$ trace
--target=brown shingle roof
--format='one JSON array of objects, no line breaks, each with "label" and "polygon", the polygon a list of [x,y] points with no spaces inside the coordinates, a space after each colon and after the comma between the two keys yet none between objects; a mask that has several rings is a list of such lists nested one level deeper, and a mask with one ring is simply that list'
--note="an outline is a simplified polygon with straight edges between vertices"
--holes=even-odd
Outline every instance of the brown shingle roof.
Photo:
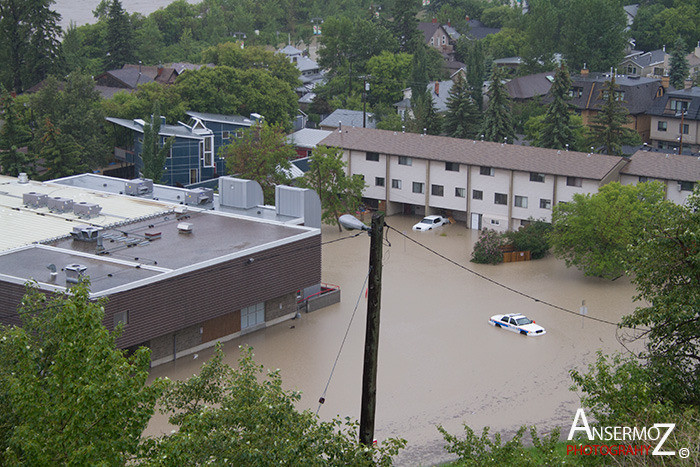
[{"label": "brown shingle roof", "polygon": [[389,155],[398,155],[433,160],[491,167],[522,171],[570,176],[598,180],[602,179],[624,159],[620,157],[541,148],[461,139],[439,136],[423,135],[353,127],[349,128],[343,127],[342,132],[334,131],[318,144],[352,150],[376,152]]},{"label": "brown shingle roof", "polygon": [[631,156],[630,163],[620,172],[624,174],[649,177],[657,179],[696,182],[700,180],[700,158],[692,156],[666,154],[640,150]]}]

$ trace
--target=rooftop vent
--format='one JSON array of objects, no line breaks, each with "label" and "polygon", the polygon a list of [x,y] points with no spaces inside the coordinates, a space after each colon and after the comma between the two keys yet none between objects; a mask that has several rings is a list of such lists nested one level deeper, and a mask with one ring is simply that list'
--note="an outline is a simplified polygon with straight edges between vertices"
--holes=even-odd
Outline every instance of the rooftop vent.
[{"label": "rooftop vent", "polygon": [[59,197],[47,197],[47,206],[50,211],[55,212],[61,213],[70,212],[73,210],[73,200],[71,199]]},{"label": "rooftop vent", "polygon": [[101,212],[102,207],[96,204],[92,203],[82,202],[73,205],[73,211],[75,215],[81,218],[89,218],[97,216]]},{"label": "rooftop vent", "polygon": [[213,189],[209,188],[195,188],[197,189],[188,190],[186,194],[185,201],[186,205],[199,205],[206,204],[213,201]]},{"label": "rooftop vent", "polygon": [[153,181],[149,179],[134,179],[125,183],[124,193],[128,195],[135,196],[142,196],[146,194],[153,193]]},{"label": "rooftop vent", "polygon": [[88,242],[94,242],[98,239],[101,228],[85,225],[79,225],[75,226],[71,232],[71,236],[72,236],[74,240]]},{"label": "rooftop vent", "polygon": [[28,177],[27,173],[23,172],[20,172],[18,176],[18,183],[23,184],[27,184],[29,180]]},{"label": "rooftop vent", "polygon": [[182,223],[178,223],[177,228],[179,233],[185,234],[189,234],[192,233],[193,229],[193,225],[192,223],[184,222],[180,222]]},{"label": "rooftop vent", "polygon": [[64,268],[66,275],[66,283],[79,283],[81,278],[85,275],[87,268],[86,266],[79,264],[70,264]]},{"label": "rooftop vent", "polygon": [[47,205],[48,195],[34,192],[23,193],[23,204],[32,207],[37,208],[42,207]]}]

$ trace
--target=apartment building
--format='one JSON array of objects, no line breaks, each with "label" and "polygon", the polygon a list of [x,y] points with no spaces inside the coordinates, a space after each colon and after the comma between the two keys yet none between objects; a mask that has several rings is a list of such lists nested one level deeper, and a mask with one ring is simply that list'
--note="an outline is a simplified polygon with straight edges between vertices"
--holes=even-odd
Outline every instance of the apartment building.
[{"label": "apartment building", "polygon": [[651,130],[650,139],[653,147],[667,150],[674,153],[700,153],[700,87],[696,87],[668,92],[663,98],[658,100],[648,112],[651,119]]}]

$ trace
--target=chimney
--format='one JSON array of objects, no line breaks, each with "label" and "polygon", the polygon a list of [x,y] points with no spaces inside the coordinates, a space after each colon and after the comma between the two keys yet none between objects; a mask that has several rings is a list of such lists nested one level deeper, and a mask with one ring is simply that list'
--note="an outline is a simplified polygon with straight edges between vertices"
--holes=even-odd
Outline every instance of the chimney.
[{"label": "chimney", "polygon": [[664,44],[662,48],[663,52],[666,52],[666,47]]},{"label": "chimney", "polygon": [[661,79],[661,85],[664,89],[668,89],[670,84],[670,78],[668,75],[664,75]]},{"label": "chimney", "polygon": [[437,23],[437,18],[435,17],[432,18],[432,23],[435,24]]},{"label": "chimney", "polygon": [[339,133],[342,133],[342,123],[343,122],[339,121],[338,130]]},{"label": "chimney", "polygon": [[581,71],[581,76],[585,77],[589,75],[589,70],[587,68],[585,62],[584,65]]},{"label": "chimney", "polygon": [[448,27],[451,27],[451,21],[449,18],[447,22]]},{"label": "chimney", "polygon": [[439,81],[436,81],[435,84],[435,93],[438,97],[439,95],[439,83],[440,85]]}]

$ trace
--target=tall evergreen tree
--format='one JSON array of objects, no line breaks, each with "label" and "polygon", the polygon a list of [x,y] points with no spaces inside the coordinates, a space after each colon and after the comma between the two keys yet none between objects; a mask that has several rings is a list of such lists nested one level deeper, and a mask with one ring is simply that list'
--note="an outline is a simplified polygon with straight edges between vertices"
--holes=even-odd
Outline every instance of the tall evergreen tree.
[{"label": "tall evergreen tree", "polygon": [[553,100],[548,107],[544,117],[542,131],[538,140],[538,145],[542,147],[556,149],[564,149],[575,144],[575,140],[574,129],[571,123],[571,114],[567,101],[571,98],[569,94],[571,86],[571,82],[569,72],[564,64],[556,72],[551,90]]},{"label": "tall evergreen tree", "polygon": [[669,81],[672,86],[677,89],[684,89],[685,81],[689,74],[689,64],[685,52],[686,45],[682,38],[679,36],[675,41],[673,50],[670,59],[670,63]]},{"label": "tall evergreen tree", "polygon": [[482,130],[482,135],[486,141],[513,143],[515,138],[515,127],[511,109],[511,101],[504,84],[504,75],[501,67],[494,67],[491,77],[490,87],[488,93],[489,99],[488,106],[484,114]]},{"label": "tall evergreen tree", "polygon": [[412,69],[410,78],[411,96],[417,96],[425,92],[429,81],[429,74],[427,62],[427,46],[421,45],[415,48],[412,60]]},{"label": "tall evergreen tree", "polygon": [[481,114],[476,103],[473,98],[467,84],[461,74],[458,74],[455,79],[447,101],[447,113],[446,113],[443,127],[444,133],[448,136],[458,138],[475,138],[480,128],[480,123]]},{"label": "tall evergreen tree", "polygon": [[174,137],[167,138],[161,146],[159,136],[161,124],[160,107],[157,102],[154,106],[150,121],[144,125],[144,132],[142,158],[143,162],[143,173],[144,177],[152,180],[157,183],[161,182],[165,161],[174,141]]},{"label": "tall evergreen tree", "polygon": [[393,17],[392,28],[395,37],[398,39],[401,52],[414,53],[416,47],[421,45],[421,35],[418,29],[418,20],[417,15],[420,8],[420,0],[394,0],[391,12]]},{"label": "tall evergreen tree", "polygon": [[628,111],[624,106],[619,94],[617,85],[613,76],[610,81],[606,82],[601,92],[604,101],[601,110],[593,117],[590,125],[592,133],[590,141],[592,146],[599,149],[602,153],[612,155],[622,155],[622,144],[633,144],[639,140],[638,134],[629,128],[623,126],[628,123]]},{"label": "tall evergreen tree", "polygon": [[86,167],[81,161],[81,147],[71,135],[63,134],[50,120],[46,120],[44,126],[45,130],[41,138],[41,146],[37,156],[44,160],[47,170],[41,178],[48,180],[64,177],[81,173],[85,171]]},{"label": "tall evergreen tree", "polygon": [[437,135],[441,134],[442,128],[442,115],[438,114],[431,96],[427,90],[412,98],[413,118],[407,122],[407,130],[414,133],[425,133],[431,135]]},{"label": "tall evergreen tree", "polygon": [[131,23],[127,13],[122,7],[120,0],[114,0],[110,3],[107,21],[106,41],[107,49],[107,56],[105,60],[105,65],[108,70],[121,68],[125,64],[133,61],[133,51]]},{"label": "tall evergreen tree", "polygon": [[482,89],[486,72],[484,48],[481,41],[476,41],[468,40],[463,47],[464,62],[466,66],[467,72],[466,79],[473,98],[477,105],[479,110],[483,111],[483,98]]},{"label": "tall evergreen tree", "polygon": [[30,160],[26,153],[20,151],[19,148],[28,145],[31,139],[31,135],[27,126],[22,117],[22,109],[13,96],[7,91],[1,88],[2,92],[0,95],[0,114],[3,115],[4,123],[0,129],[0,161],[1,173],[16,176],[21,172],[28,172],[30,168]]}]

